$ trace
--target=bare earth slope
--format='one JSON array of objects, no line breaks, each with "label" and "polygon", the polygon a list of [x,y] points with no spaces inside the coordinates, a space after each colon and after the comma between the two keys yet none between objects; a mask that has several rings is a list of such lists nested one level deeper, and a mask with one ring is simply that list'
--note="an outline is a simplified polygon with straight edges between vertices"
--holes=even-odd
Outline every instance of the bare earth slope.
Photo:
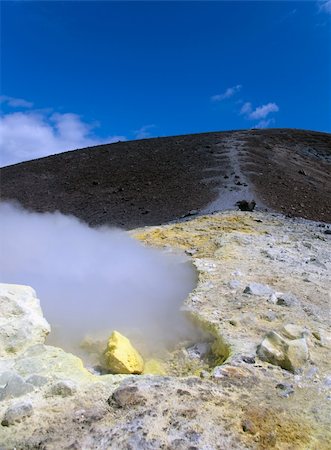
[{"label": "bare earth slope", "polygon": [[269,129],[211,133],[150,139],[139,141],[123,142],[68,152],[3,168],[1,172],[1,199],[15,199],[27,208],[38,211],[60,211],[67,214],[73,214],[91,225],[110,224],[130,229],[141,226],[165,223],[191,214],[212,212],[227,209],[234,209],[236,201],[244,199],[250,200],[254,197],[257,202],[257,209],[267,209],[318,221],[331,222],[330,198],[331,194],[331,135],[317,132],[287,129]]}]

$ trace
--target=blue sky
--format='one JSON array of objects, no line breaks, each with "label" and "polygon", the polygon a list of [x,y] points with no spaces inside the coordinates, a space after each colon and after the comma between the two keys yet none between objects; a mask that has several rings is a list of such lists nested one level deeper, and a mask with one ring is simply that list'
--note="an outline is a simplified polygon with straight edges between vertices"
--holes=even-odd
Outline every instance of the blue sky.
[{"label": "blue sky", "polygon": [[2,94],[1,139],[5,148],[3,165],[69,149],[102,142],[158,136],[258,127],[292,127],[331,132],[331,0],[327,1],[193,2],[89,2],[3,1],[1,11],[2,33]]}]

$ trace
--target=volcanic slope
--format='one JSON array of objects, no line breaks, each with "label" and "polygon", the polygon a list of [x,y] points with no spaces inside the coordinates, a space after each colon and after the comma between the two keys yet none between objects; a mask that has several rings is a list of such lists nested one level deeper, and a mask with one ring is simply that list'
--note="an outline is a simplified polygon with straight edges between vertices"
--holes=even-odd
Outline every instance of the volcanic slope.
[{"label": "volcanic slope", "polygon": [[1,173],[1,198],[17,200],[28,209],[42,212],[58,210],[66,214],[72,214],[93,226],[107,224],[129,229],[149,225],[157,225],[189,216],[236,208],[235,203],[239,200],[257,200],[257,209],[280,212],[290,216],[296,216],[318,221],[331,222],[330,200],[331,196],[331,134],[291,129],[269,129],[223,132],[217,132],[114,143],[59,154],[2,168]]}]

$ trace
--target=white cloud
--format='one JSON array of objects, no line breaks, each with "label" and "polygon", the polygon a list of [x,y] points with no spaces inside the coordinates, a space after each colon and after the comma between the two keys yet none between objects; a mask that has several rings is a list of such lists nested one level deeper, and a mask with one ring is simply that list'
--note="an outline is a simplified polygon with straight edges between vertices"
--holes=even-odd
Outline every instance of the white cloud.
[{"label": "white cloud", "polygon": [[150,129],[155,128],[155,124],[151,124],[149,125],[142,126],[140,129],[134,131],[135,137],[135,139],[145,139],[151,137]]},{"label": "white cloud", "polygon": [[33,103],[28,101],[24,99],[11,97],[9,96],[4,95],[0,96],[0,103],[2,103],[6,104],[10,107],[17,108],[29,108],[33,107]]},{"label": "white cloud", "polygon": [[78,115],[71,113],[60,114],[34,111],[24,112],[23,111],[5,114],[0,117],[0,145],[2,149],[0,163],[1,166],[9,165],[28,160],[39,158],[69,150],[77,149],[96,145],[104,143],[116,142],[120,140],[125,140],[125,136],[112,136],[102,139],[94,136],[92,132],[93,126],[83,121]]},{"label": "white cloud", "polygon": [[319,2],[319,7],[320,11],[322,11],[331,14],[331,0],[329,0],[325,1]]},{"label": "white cloud", "polygon": [[257,107],[255,110],[250,112],[248,118],[253,120],[266,118],[270,113],[279,111],[279,108],[277,104],[273,103],[268,103],[268,104]]},{"label": "white cloud", "polygon": [[233,96],[241,90],[242,86],[243,85],[238,84],[238,85],[229,88],[228,87],[224,93],[215,95],[211,97],[211,100],[214,101],[221,101],[229,98]]},{"label": "white cloud", "polygon": [[256,120],[261,119],[265,119],[270,113],[279,111],[279,108],[277,104],[273,103],[269,103],[265,105],[260,106],[253,110],[252,105],[250,102],[245,102],[241,108],[240,112],[241,116],[242,114],[247,116],[247,119]]},{"label": "white cloud", "polygon": [[272,113],[278,112],[279,108],[277,104],[270,102],[264,105],[259,106],[253,109],[251,102],[245,102],[242,106],[239,112],[240,115],[244,115],[246,119],[251,120],[258,120],[260,121],[251,128],[268,128],[270,124],[274,123],[276,119],[272,118],[267,119],[267,116]]}]

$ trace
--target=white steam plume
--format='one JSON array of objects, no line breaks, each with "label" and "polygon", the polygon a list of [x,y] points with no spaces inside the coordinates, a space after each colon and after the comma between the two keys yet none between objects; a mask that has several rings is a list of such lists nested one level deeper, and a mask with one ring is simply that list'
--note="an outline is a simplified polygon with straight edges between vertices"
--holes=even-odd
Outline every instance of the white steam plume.
[{"label": "white steam plume", "polygon": [[0,274],[0,282],[30,285],[36,290],[45,316],[52,326],[51,343],[57,343],[67,350],[74,351],[77,344],[86,334],[99,334],[104,332],[108,337],[114,328],[132,337],[137,332],[147,340],[150,348],[156,348],[161,344],[165,346],[178,339],[187,338],[192,331],[179,309],[183,301],[196,285],[196,275],[191,265],[181,256],[145,247],[121,230],[104,227],[93,229],[71,216],[65,216],[59,213],[32,213],[10,203],[0,203],[0,251],[1,255]]}]

